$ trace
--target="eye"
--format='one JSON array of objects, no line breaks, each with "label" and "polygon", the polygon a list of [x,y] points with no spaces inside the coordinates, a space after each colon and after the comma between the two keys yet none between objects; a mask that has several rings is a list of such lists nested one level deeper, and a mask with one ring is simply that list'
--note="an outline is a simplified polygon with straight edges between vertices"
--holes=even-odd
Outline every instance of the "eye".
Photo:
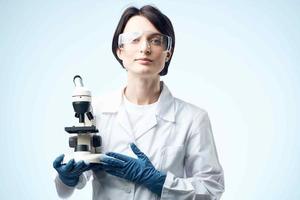
[{"label": "eye", "polygon": [[138,38],[134,38],[136,39],[133,39],[131,43],[137,43],[141,40]]},{"label": "eye", "polygon": [[160,46],[161,44],[162,43],[160,38],[152,38],[150,41],[151,44],[155,45]]}]

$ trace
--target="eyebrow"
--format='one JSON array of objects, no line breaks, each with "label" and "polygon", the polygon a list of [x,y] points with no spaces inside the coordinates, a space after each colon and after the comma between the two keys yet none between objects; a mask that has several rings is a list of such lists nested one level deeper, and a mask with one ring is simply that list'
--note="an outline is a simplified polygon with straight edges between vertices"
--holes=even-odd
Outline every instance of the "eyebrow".
[{"label": "eyebrow", "polygon": [[152,33],[148,35],[147,36],[147,37],[160,36],[164,35],[160,33]]}]

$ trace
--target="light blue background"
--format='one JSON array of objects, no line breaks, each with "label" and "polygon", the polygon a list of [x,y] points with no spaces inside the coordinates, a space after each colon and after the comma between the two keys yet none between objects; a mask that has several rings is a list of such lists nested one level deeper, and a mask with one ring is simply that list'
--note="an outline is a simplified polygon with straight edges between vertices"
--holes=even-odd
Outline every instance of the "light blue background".
[{"label": "light blue background", "polygon": [[[226,188],[222,200],[272,200],[281,199],[300,200],[299,180],[300,146],[299,128],[300,108],[299,103],[300,65],[300,5],[299,1],[286,0],[222,1],[161,1],[151,1],[157,6],[172,20],[176,34],[176,46],[168,76],[163,78],[175,96],[197,105],[207,110],[211,119],[220,161],[224,169]],[[111,53],[111,41],[113,33],[122,12],[128,5],[143,5],[149,1],[139,1],[135,4],[131,1],[69,0],[33,1],[0,0],[0,44],[1,130],[0,199],[29,199],[57,199],[53,181],[54,170],[52,166],[53,159],[67,148],[68,136],[63,127],[71,125],[74,121],[71,100],[73,88],[72,78],[76,74],[81,74],[85,83],[95,95],[119,88],[126,81],[126,75]],[[80,191],[76,191],[71,200],[91,199],[91,185]]]}]

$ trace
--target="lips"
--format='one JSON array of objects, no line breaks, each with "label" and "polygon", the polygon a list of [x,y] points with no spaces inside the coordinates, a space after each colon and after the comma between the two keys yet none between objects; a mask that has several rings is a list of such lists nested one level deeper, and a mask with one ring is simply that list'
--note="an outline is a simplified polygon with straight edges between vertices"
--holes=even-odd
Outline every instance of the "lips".
[{"label": "lips", "polygon": [[154,60],[152,60],[148,58],[137,58],[139,59],[135,59],[135,63],[136,62],[142,65],[151,65],[153,61]]},{"label": "lips", "polygon": [[139,61],[148,62],[152,62],[152,60],[147,58],[139,58],[134,60]]}]

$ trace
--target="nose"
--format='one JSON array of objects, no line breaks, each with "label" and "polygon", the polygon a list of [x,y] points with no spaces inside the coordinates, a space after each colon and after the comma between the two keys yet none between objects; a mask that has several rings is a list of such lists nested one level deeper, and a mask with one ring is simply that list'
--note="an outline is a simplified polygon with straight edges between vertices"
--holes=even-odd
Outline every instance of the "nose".
[{"label": "nose", "polygon": [[141,40],[140,49],[140,53],[150,54],[151,52],[151,47],[148,41],[147,40],[143,40],[142,42]]}]

